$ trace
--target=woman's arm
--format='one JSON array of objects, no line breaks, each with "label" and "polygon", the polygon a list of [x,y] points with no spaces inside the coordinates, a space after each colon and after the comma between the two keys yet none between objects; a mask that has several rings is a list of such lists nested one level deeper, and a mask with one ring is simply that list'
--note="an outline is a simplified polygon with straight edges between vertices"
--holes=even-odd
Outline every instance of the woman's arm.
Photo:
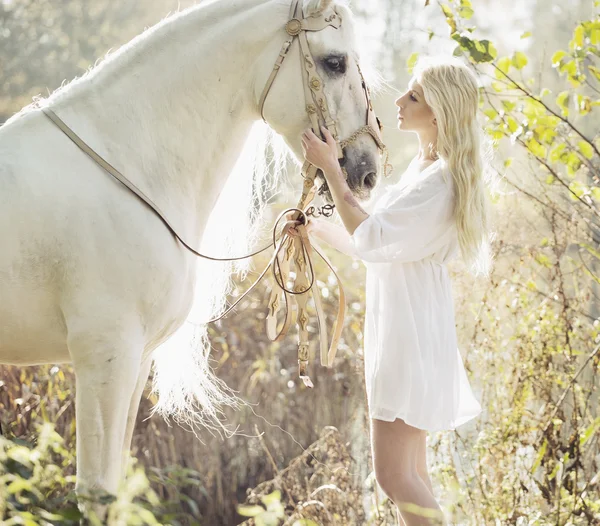
[{"label": "woman's arm", "polygon": [[322,127],[322,131],[325,138],[324,142],[316,136],[311,129],[307,129],[302,136],[302,144],[306,159],[315,166],[321,169],[326,180],[338,213],[348,232],[353,233],[359,225],[369,217],[368,213],[363,210],[349,188],[337,157],[337,147],[336,142],[327,128]]},{"label": "woman's arm", "polygon": [[356,257],[354,249],[350,241],[350,236],[345,227],[331,222],[320,219],[310,219],[310,228],[309,233],[325,242],[340,252],[352,257]]}]

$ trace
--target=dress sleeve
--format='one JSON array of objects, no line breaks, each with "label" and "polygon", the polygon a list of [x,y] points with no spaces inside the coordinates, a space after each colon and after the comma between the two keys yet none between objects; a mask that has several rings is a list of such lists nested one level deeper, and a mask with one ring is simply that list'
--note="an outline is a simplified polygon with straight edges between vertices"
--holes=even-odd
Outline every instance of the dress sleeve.
[{"label": "dress sleeve", "polygon": [[416,261],[430,257],[448,241],[448,234],[453,225],[453,194],[451,186],[444,180],[442,170],[427,176],[424,180],[418,181],[403,189],[384,207],[374,210],[355,230],[350,239],[355,256],[367,262]]}]

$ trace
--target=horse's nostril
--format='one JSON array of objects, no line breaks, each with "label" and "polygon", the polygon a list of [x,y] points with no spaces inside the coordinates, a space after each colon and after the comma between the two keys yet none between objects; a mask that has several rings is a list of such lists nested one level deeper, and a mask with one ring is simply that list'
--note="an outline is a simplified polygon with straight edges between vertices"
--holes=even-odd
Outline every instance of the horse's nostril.
[{"label": "horse's nostril", "polygon": [[376,181],[377,178],[375,173],[373,172],[369,172],[364,176],[363,181],[363,186],[367,188],[371,189],[375,187]]}]

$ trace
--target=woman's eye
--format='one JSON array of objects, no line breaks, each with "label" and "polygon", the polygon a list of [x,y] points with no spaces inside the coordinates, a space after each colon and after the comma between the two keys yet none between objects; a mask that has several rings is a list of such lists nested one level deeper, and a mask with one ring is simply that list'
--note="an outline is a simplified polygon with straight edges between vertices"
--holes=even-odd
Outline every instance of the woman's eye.
[{"label": "woman's eye", "polygon": [[411,94],[410,97],[411,100],[416,102],[417,101],[415,97],[413,97],[415,96]]}]

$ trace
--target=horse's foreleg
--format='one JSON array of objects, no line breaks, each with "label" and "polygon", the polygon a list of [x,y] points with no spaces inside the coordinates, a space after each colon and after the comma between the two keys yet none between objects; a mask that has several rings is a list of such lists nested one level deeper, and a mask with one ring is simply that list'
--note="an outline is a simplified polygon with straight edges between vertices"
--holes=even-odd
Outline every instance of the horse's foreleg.
[{"label": "horse's foreleg", "polygon": [[149,356],[143,360],[137,381],[130,403],[127,419],[127,423],[123,448],[123,471],[122,476],[125,477],[130,453],[133,434],[142,395],[149,376],[150,370],[152,363],[152,357]]},{"label": "horse's foreleg", "polygon": [[[76,490],[78,494],[95,489],[102,489],[116,495],[122,472],[122,458],[129,407],[140,374],[143,345],[137,338],[118,336],[107,333],[100,335],[89,333],[73,335],[69,334],[69,350],[72,357],[76,376],[77,466],[77,477]],[[101,507],[92,506],[97,511],[102,511]]]}]

